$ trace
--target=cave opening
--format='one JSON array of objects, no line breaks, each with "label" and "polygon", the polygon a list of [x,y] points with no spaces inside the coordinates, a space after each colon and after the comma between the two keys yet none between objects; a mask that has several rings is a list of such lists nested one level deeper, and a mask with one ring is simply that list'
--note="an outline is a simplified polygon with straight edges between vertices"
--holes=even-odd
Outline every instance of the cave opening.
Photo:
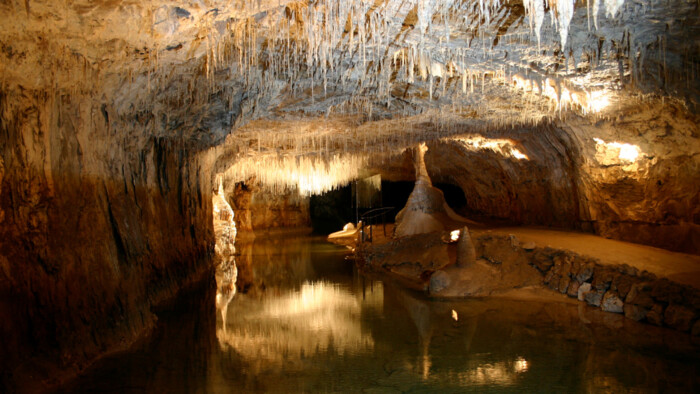
[{"label": "cave opening", "polygon": [[[327,235],[342,228],[346,223],[356,223],[355,201],[353,195],[353,186],[350,184],[322,194],[311,196],[309,202],[310,219],[314,234]],[[386,213],[386,222],[393,222],[396,215],[405,205],[414,186],[414,182],[408,181],[399,181],[381,180],[381,203],[374,207],[360,209],[360,215],[371,209],[385,207],[394,208]],[[456,212],[461,213],[465,210],[466,200],[463,190],[455,185],[448,183],[436,183],[435,186],[443,192],[447,202]]]},{"label": "cave opening", "polygon": [[441,190],[444,194],[445,199],[447,203],[454,211],[463,215],[466,214],[466,207],[467,201],[463,190],[458,186],[451,183],[441,183],[439,182],[434,184],[435,187]]},{"label": "cave opening", "polygon": [[326,192],[320,195],[315,195],[310,197],[309,206],[311,225],[315,234],[323,235],[327,235],[342,228],[346,223],[355,222],[355,211],[353,203],[352,185],[346,185],[346,186]]}]

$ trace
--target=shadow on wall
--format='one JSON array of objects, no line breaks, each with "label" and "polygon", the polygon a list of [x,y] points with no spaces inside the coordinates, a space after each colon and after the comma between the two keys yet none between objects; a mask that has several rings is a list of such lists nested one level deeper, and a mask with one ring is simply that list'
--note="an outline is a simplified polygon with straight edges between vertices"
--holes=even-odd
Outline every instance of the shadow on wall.
[{"label": "shadow on wall", "polygon": [[463,191],[460,187],[449,183],[434,183],[433,186],[439,189],[443,192],[445,200],[450,207],[457,213],[471,219],[473,218],[468,217],[466,207],[467,201]]}]

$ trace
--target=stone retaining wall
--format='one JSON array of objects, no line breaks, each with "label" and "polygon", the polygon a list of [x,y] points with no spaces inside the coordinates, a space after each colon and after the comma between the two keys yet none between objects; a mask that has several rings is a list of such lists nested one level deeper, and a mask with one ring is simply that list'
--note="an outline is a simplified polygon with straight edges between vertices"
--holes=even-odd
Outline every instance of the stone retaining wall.
[{"label": "stone retaining wall", "polygon": [[700,290],[688,285],[683,285],[627,265],[610,265],[593,258],[568,251],[549,247],[537,247],[532,243],[521,244],[515,236],[483,235],[475,239],[476,256],[497,264],[507,259],[523,259],[536,268],[541,274],[545,286],[608,312],[624,314],[628,318],[691,333],[695,337],[700,337]]}]

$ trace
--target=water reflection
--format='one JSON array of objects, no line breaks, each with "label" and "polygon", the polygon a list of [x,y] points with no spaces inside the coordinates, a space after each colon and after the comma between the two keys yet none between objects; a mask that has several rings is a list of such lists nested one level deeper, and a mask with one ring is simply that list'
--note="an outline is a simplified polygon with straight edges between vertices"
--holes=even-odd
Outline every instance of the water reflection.
[{"label": "water reflection", "polygon": [[224,322],[224,330],[227,316],[228,306],[235,295],[237,290],[236,284],[238,273],[235,259],[232,257],[223,261],[217,266],[215,279],[217,284],[217,292],[215,298],[215,303],[217,311],[219,311]]},{"label": "water reflection", "polygon": [[220,313],[224,322],[226,318],[228,306],[236,293],[237,288],[236,284],[238,272],[235,260],[235,255],[236,249],[234,245],[237,232],[234,220],[234,212],[225,197],[223,187],[223,177],[218,176],[218,192],[212,197],[213,213],[213,225],[215,236],[215,253],[214,258],[216,266],[216,276],[217,292],[215,298],[215,304],[216,308]]},{"label": "water reflection", "polygon": [[[550,304],[490,299],[475,299],[458,302],[435,302],[418,293],[360,275],[334,246],[316,242],[265,240],[243,248],[239,261],[241,276],[239,286],[249,289],[245,294],[239,294],[231,304],[226,333],[221,325],[216,332],[223,351],[235,353],[245,361],[244,373],[249,387],[261,384],[259,376],[273,376],[264,382],[265,390],[302,391],[353,391],[373,387],[382,390],[420,390],[452,392],[502,390],[527,390],[540,392],[622,390],[658,386],[660,382],[646,376],[650,364],[659,368],[656,377],[672,375],[693,376],[699,364],[695,355],[687,365],[668,355],[670,344],[677,340],[677,333],[637,324],[623,318],[571,304]],[[687,340],[679,340],[676,356],[686,357]],[[696,377],[673,387],[693,387],[699,383]]]},{"label": "water reflection", "polygon": [[[421,294],[360,275],[344,257],[344,249],[321,241],[305,239],[259,239],[250,245],[238,244],[236,295],[230,299],[225,315],[214,312],[214,290],[190,295],[172,310],[159,313],[159,325],[151,341],[127,353],[108,359],[66,392],[197,392],[218,393],[241,392],[508,392],[697,392],[700,387],[700,354],[687,335],[633,322],[622,317],[579,305],[490,299],[473,299],[456,302],[432,301]],[[233,278],[233,270],[217,272],[218,283],[227,276]],[[218,291],[224,301],[232,294]]]},{"label": "water reflection", "polygon": [[[221,344],[229,346],[244,357],[256,357],[267,362],[288,362],[295,358],[302,358],[313,354],[330,353],[337,355],[348,353],[359,354],[371,351],[375,345],[370,331],[362,327],[361,315],[363,308],[381,308],[382,302],[381,284],[375,284],[364,298],[339,285],[326,281],[304,282],[300,288],[286,291],[273,292],[274,296],[266,296],[254,301],[241,299],[231,311],[238,319],[229,319],[228,330],[222,329],[217,333]],[[251,312],[242,311],[248,308],[253,308]]]}]

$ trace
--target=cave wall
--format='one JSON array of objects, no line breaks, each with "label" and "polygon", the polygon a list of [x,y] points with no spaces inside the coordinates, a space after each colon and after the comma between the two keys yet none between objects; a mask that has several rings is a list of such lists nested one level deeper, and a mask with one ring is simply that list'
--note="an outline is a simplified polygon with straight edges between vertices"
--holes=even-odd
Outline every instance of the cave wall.
[{"label": "cave wall", "polygon": [[577,218],[575,177],[567,156],[571,152],[565,137],[549,126],[536,129],[523,129],[513,132],[507,130],[488,134],[491,139],[513,139],[528,152],[537,152],[537,155],[530,155],[530,160],[519,160],[488,149],[471,150],[456,140],[448,140],[431,145],[426,155],[426,161],[433,183],[443,182],[457,185],[463,190],[466,200],[466,215],[484,221],[494,220],[522,224],[543,224],[567,227],[573,226]]},{"label": "cave wall", "polygon": [[155,322],[151,307],[174,294],[184,284],[207,270],[212,244],[210,160],[206,154],[198,154],[176,139],[154,136],[147,112],[118,116],[98,97],[73,93],[7,88],[0,92],[0,314],[0,360],[0,391],[43,389],[46,376],[52,376],[53,383],[84,368],[99,355],[126,347]]},{"label": "cave wall", "polygon": [[291,229],[307,228],[311,225],[309,209],[309,197],[300,196],[296,191],[288,191],[278,194],[257,185],[254,180],[247,182],[229,183],[226,189],[226,194],[230,204],[234,210],[237,228],[243,237],[254,232],[258,233]]},{"label": "cave wall", "polygon": [[[449,138],[429,145],[426,160],[432,181],[458,185],[465,193],[467,214],[477,219],[497,219],[516,224],[553,226],[588,231],[607,237],[696,254],[700,253],[700,153],[697,140],[700,135],[697,116],[677,102],[665,102],[661,99],[646,103],[623,105],[614,117],[597,119],[575,117],[531,128],[503,129],[480,134],[490,141],[507,140],[528,157],[521,160],[497,150],[470,146],[461,142],[460,137]],[[629,144],[639,155],[635,160],[624,160],[619,156],[620,148],[617,144]]]},{"label": "cave wall", "polygon": [[[577,119],[564,124],[563,130],[575,139],[582,152],[581,162],[577,164],[579,173],[578,180],[580,216],[581,223],[589,223],[596,233],[606,237],[655,246],[678,251],[700,254],[700,138],[699,120],[696,114],[679,103],[658,101],[623,108],[615,118],[594,123],[586,122]],[[639,157],[633,162],[619,159],[616,148],[593,142],[593,138],[598,138],[607,143],[615,141],[639,146]]]}]

